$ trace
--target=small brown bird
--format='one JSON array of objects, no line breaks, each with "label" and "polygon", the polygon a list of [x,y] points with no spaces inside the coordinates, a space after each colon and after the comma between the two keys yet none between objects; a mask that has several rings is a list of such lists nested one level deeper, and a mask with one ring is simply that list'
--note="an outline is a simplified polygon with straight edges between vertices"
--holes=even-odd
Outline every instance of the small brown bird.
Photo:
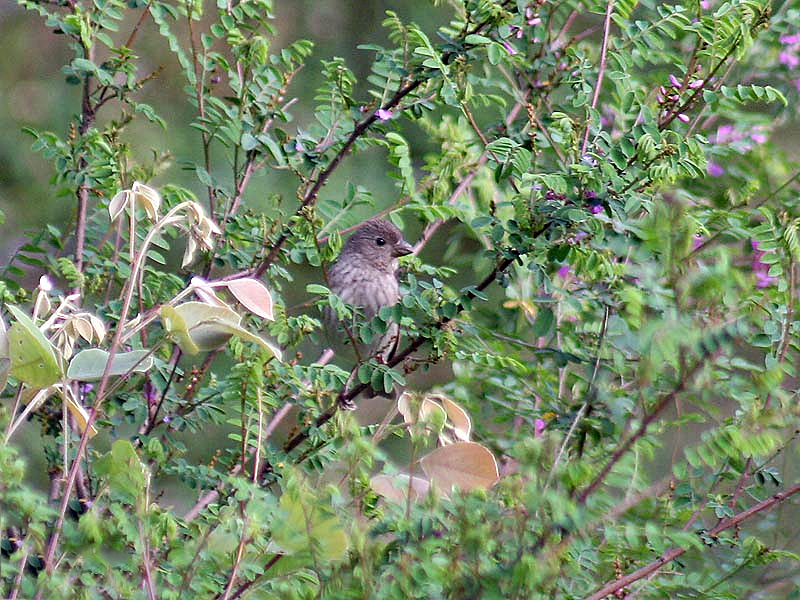
[{"label": "small brown bird", "polygon": [[[400,298],[398,278],[398,258],[413,253],[413,248],[404,238],[402,232],[389,221],[374,219],[366,222],[347,239],[339,256],[328,272],[328,280],[331,290],[345,302],[360,308],[366,321],[373,318],[382,307],[395,305]],[[384,335],[375,338],[368,348],[359,349],[362,358],[375,357],[386,362],[393,356],[399,342],[399,324],[391,323]]]}]

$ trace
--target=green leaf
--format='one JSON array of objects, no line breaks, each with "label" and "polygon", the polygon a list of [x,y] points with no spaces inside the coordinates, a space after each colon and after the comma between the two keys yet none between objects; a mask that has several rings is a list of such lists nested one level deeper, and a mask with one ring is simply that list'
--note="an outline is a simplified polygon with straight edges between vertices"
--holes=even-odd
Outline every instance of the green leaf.
[{"label": "green leaf", "polygon": [[110,489],[127,503],[134,504],[144,496],[145,482],[145,469],[130,441],[121,439],[114,442],[110,451],[94,463],[94,469],[96,474],[107,479]]},{"label": "green leaf", "polygon": [[[101,379],[109,359],[109,352],[98,348],[92,348],[80,352],[73,357],[67,370],[67,376],[71,379],[78,381],[97,381]],[[137,351],[124,352],[115,354],[109,373],[110,376],[121,376],[136,372],[146,372],[154,365],[150,350],[135,350]]]},{"label": "green leaf", "polygon": [[62,377],[63,373],[61,366],[56,357],[56,352],[53,346],[29,317],[16,307],[9,304],[8,308],[16,320],[7,332],[11,365],[10,374],[14,377],[34,388],[44,388],[56,382]]}]

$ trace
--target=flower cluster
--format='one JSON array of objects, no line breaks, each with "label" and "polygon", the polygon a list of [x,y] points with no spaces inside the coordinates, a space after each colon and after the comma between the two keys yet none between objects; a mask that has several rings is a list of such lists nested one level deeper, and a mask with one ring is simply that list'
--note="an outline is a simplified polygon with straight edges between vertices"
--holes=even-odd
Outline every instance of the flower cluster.
[{"label": "flower cluster", "polygon": [[[675,74],[669,74],[669,86],[660,86],[657,95],[657,101],[660,107],[665,114],[676,112],[681,106],[681,98],[683,93],[687,91],[692,91],[702,87],[707,82],[701,77],[685,77],[683,82]],[[676,118],[682,122],[686,123],[690,120],[689,116],[682,112],[678,112]],[[695,73],[700,72],[700,65],[695,68]]]},{"label": "flower cluster", "polygon": [[781,36],[779,39],[784,48],[779,52],[779,62],[784,65],[797,77],[792,80],[799,93],[800,91],[800,31],[794,34]]},{"label": "flower cluster", "polygon": [[765,288],[770,286],[777,282],[778,278],[769,275],[770,264],[762,261],[762,259],[767,252],[759,248],[759,242],[755,240],[751,240],[751,246],[753,251],[752,264],[751,262],[752,269],[756,277],[756,286],[759,288]]},{"label": "flower cluster", "polygon": [[[762,125],[758,125],[744,129],[740,129],[731,124],[720,125],[715,133],[710,139],[718,146],[728,146],[742,153],[750,151],[754,146],[766,143],[768,138],[768,131],[766,127]],[[707,173],[713,177],[719,177],[725,174],[725,169],[716,161],[708,160]]]}]

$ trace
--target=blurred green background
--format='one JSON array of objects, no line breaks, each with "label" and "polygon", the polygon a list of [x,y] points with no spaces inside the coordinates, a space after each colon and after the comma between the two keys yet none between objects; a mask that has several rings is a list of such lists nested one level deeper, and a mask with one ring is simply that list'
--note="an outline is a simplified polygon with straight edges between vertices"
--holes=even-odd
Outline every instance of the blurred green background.
[{"label": "blurred green background", "polygon": [[[17,6],[13,0],[0,0],[0,131],[0,209],[6,214],[6,223],[0,227],[0,260],[5,259],[22,240],[21,234],[46,222],[62,224],[72,218],[73,197],[56,198],[58,189],[49,184],[54,170],[41,155],[31,152],[32,137],[22,131],[24,127],[53,131],[60,136],[66,135],[71,118],[80,110],[80,87],[67,84],[60,68],[72,57],[65,36],[54,34],[37,14]],[[290,132],[309,123],[314,111],[314,90],[321,82],[320,61],[337,56],[343,57],[360,82],[356,97],[364,97],[365,82],[374,53],[356,48],[360,44],[385,42],[385,30],[380,26],[387,9],[420,24],[432,37],[451,12],[426,1],[397,2],[326,0],[327,1],[275,2],[275,51],[297,39],[310,39],[316,44],[311,60],[294,81],[287,97],[300,99],[290,111],[296,119],[285,127]],[[204,196],[194,173],[184,169],[187,162],[200,160],[199,133],[187,126],[195,114],[183,89],[185,82],[165,42],[148,21],[134,44],[134,52],[143,59],[140,75],[162,67],[162,73],[139,93],[139,99],[152,105],[167,122],[167,132],[139,118],[124,135],[134,157],[145,162],[152,159],[153,153],[172,152],[172,166],[155,180],[155,186],[168,182],[185,185]],[[346,161],[322,194],[342,191],[341,183],[351,179],[371,190],[376,198],[390,200],[398,195],[387,175],[382,153],[373,150],[354,161]],[[253,180],[247,198],[249,205],[258,208],[260,199],[277,192],[291,202],[298,181],[284,174],[262,173]],[[111,103],[104,109],[99,124],[119,115],[119,106]],[[425,140],[420,131],[410,130],[411,141],[423,152]],[[135,21],[131,18],[121,26],[118,38],[125,40]],[[229,173],[217,171],[215,175],[229,178]],[[136,18],[139,11],[131,11]]]}]

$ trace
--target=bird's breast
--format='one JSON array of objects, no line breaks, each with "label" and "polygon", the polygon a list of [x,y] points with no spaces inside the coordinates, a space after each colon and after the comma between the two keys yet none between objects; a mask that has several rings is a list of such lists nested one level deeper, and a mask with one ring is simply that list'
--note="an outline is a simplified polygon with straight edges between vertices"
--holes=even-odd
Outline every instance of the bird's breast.
[{"label": "bird's breast", "polygon": [[362,307],[367,318],[375,316],[382,307],[395,305],[399,299],[399,286],[395,274],[355,265],[356,266],[338,265],[330,271],[329,278],[332,291],[348,304]]}]

